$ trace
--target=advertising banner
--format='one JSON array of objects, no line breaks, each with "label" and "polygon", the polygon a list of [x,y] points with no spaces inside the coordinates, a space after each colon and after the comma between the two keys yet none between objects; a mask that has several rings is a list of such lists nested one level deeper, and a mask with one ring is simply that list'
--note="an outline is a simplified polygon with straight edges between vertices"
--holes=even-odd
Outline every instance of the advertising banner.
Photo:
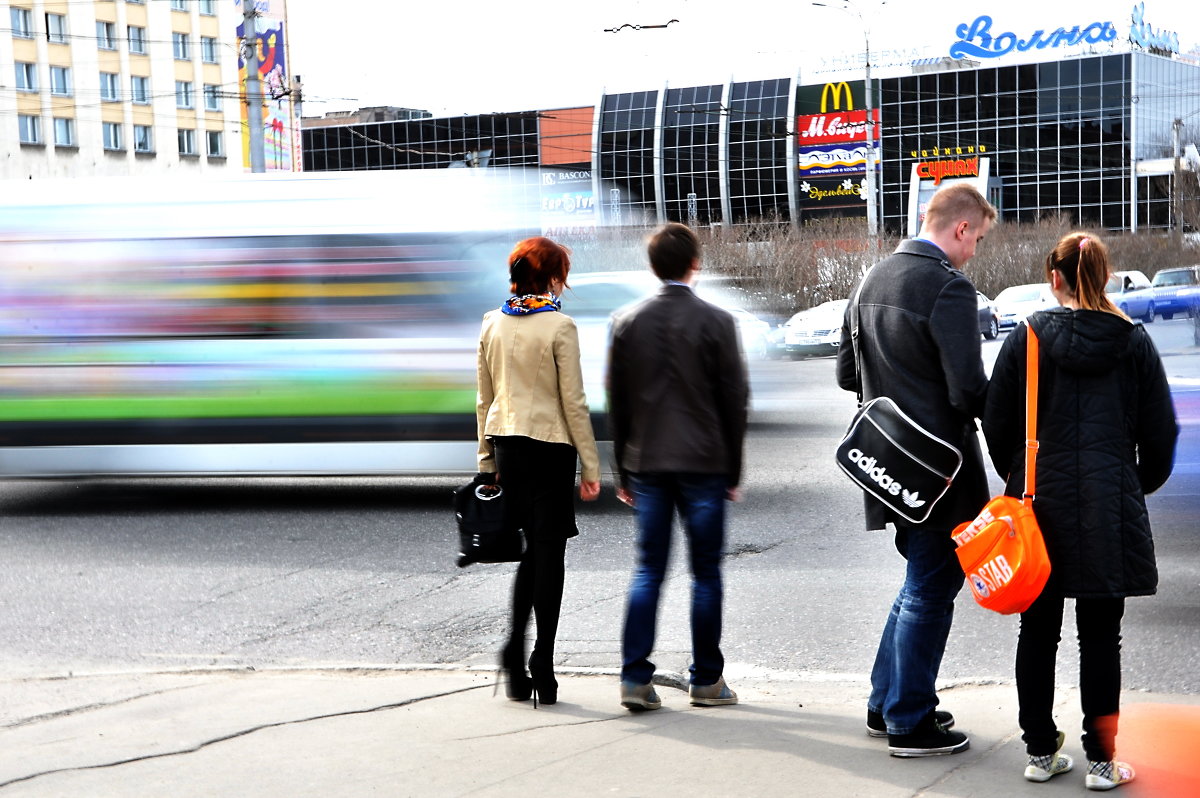
[{"label": "advertising banner", "polygon": [[[286,6],[283,0],[256,0],[255,4],[259,14],[255,22],[261,87],[264,98],[263,114],[264,134],[264,162],[267,171],[300,171],[299,123],[293,117],[285,38]],[[249,135],[242,135],[242,149],[244,168],[250,169]],[[246,80],[246,62],[239,50],[239,85],[244,93]],[[237,2],[238,14],[237,37],[240,42],[244,37],[244,26],[242,16],[242,2]],[[248,111],[246,103],[240,102],[243,131],[248,123]]]},{"label": "advertising banner", "polygon": [[959,182],[968,182],[975,186],[984,196],[988,196],[988,185],[990,173],[990,162],[988,157],[974,156],[967,158],[953,158],[916,162],[911,165],[908,210],[908,237],[915,237],[920,233],[929,201],[940,188]]},{"label": "advertising banner", "polygon": [[851,177],[803,179],[799,186],[799,204],[806,209],[841,207],[855,207],[865,209],[866,193],[865,178],[857,175]]},{"label": "advertising banner", "polygon": [[[867,132],[869,126],[873,132],[876,169],[879,165],[881,120],[879,108],[872,109],[869,125],[865,101],[865,81],[840,81],[801,87],[797,92],[796,121],[797,155],[798,170],[803,179],[840,175],[865,175],[868,158]],[[806,190],[801,190],[801,202],[805,203]],[[841,192],[840,186],[834,185],[828,190]]]},{"label": "advertising banner", "polygon": [[557,236],[576,234],[594,230],[596,218],[591,166],[580,164],[573,168],[566,166],[543,170],[541,176],[541,223],[544,235]]}]

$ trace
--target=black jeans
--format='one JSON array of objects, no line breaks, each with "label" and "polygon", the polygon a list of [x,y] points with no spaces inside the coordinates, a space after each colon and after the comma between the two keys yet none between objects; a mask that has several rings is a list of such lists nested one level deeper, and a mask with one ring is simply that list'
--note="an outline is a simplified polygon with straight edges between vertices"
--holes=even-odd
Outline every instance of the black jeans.
[{"label": "black jeans", "polygon": [[514,584],[510,636],[506,648],[505,662],[523,662],[525,635],[532,614],[536,621],[537,635],[531,658],[549,667],[552,663],[564,585],[566,539],[576,534],[573,497],[577,453],[573,446],[545,442],[523,437],[494,437],[498,472],[506,494],[506,514],[511,513],[512,522],[524,530],[527,547],[517,570]]},{"label": "black jeans", "polygon": [[[1076,601],[1076,621],[1080,651],[1080,689],[1083,714],[1083,746],[1089,761],[1107,761],[1113,759],[1117,729],[1121,683],[1120,652],[1120,631],[1124,608],[1124,598],[1080,598]],[[1053,717],[1056,653],[1060,641],[1065,599],[1049,586],[1021,617],[1016,659],[1016,675],[1019,703],[1019,720],[1028,754],[1035,756],[1050,755],[1056,750],[1058,730]]]}]

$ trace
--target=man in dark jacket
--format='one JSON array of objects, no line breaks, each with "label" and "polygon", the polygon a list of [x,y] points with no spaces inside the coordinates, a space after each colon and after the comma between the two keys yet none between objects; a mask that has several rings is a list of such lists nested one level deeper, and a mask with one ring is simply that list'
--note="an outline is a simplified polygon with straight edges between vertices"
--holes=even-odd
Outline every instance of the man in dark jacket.
[{"label": "man in dark jacket", "polygon": [[937,711],[935,683],[952,621],[954,600],[964,581],[950,533],[957,524],[973,519],[990,496],[975,421],[982,414],[988,383],[981,360],[975,287],[959,269],[971,258],[995,218],[995,209],[970,184],[960,183],[941,189],[930,202],[920,238],[907,240],[865,276],[857,292],[859,364],[855,364],[850,308],[846,315],[837,365],[839,387],[852,391],[861,390],[863,401],[886,395],[923,428],[960,449],[964,461],[951,486],[922,524],[912,524],[869,495],[865,498],[868,530],[895,525],[895,545],[906,560],[906,577],[887,619],[871,675],[872,691],[868,701],[867,726],[871,736],[887,736],[891,755],[908,757],[958,753],[969,746],[967,735],[950,729],[954,722],[950,713]]},{"label": "man in dark jacket", "polygon": [[660,588],[667,568],[673,516],[678,509],[688,539],[693,580],[691,617],[693,649],[689,695],[692,705],[734,705],[738,697],[724,682],[720,643],[723,589],[719,564],[724,543],[725,501],[739,497],[748,397],[747,376],[732,315],[696,297],[691,287],[699,271],[700,244],[690,227],[670,223],[652,236],[648,249],[651,267],[664,284],[657,294],[613,318],[608,373],[610,427],[619,477],[618,496],[636,509],[638,525],[638,563],[630,588],[623,638],[621,704],[632,710],[655,710],[662,705],[651,683],[655,667],[648,658],[653,648]]}]

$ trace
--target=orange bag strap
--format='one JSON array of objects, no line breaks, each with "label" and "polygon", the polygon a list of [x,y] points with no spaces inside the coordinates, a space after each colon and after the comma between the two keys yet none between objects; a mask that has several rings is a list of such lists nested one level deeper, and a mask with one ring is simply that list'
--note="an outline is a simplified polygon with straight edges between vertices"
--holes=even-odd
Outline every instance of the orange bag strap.
[{"label": "orange bag strap", "polygon": [[1031,507],[1035,497],[1036,471],[1036,455],[1039,448],[1039,442],[1037,438],[1037,411],[1039,356],[1039,342],[1036,334],[1027,321],[1026,328],[1028,333],[1026,359],[1026,442],[1025,485],[1022,503]]}]

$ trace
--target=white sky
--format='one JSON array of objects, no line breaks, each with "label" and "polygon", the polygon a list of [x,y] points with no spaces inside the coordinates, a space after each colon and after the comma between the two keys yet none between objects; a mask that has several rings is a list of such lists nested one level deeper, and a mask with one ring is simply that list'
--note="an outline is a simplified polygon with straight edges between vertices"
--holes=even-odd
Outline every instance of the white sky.
[{"label": "white sky", "polygon": [[[353,3],[321,0],[287,0],[290,71],[303,77],[306,117],[378,104],[420,108],[439,116],[544,109],[597,103],[601,93],[714,83],[791,76],[799,70],[803,83],[823,81],[831,59],[862,54],[865,40],[859,18],[832,8],[816,8],[807,0],[547,0],[428,2],[409,0],[359,0]],[[1023,39],[1038,31],[1112,20],[1121,38],[1127,37],[1133,0],[932,0],[855,0],[869,26],[873,63],[887,63],[889,50],[922,48],[929,57],[944,56],[957,37],[955,28],[985,13],[993,18],[993,34],[1012,30]],[[1195,0],[1146,0],[1146,19],[1153,27],[1178,32],[1182,51],[1191,50],[1200,39]],[[990,64],[1050,59],[1053,53],[1081,52],[1083,48],[1062,48],[985,61]],[[605,32],[606,27],[664,24],[671,19],[680,20],[666,28]]]}]

